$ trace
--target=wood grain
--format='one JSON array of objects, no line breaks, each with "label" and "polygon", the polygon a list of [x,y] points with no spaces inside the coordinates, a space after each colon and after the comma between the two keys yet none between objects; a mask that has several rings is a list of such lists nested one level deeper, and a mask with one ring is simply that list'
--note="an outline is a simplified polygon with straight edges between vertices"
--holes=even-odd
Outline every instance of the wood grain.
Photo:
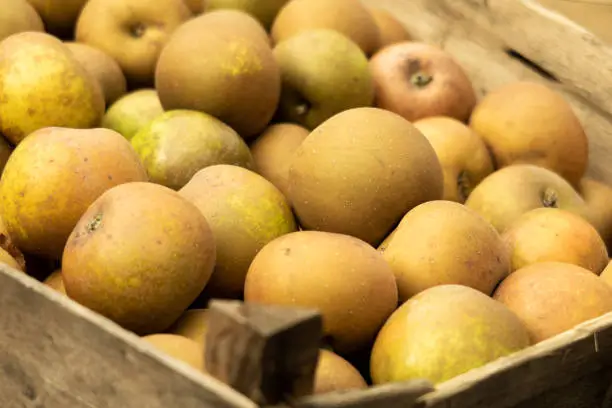
[{"label": "wood grain", "polygon": [[[612,48],[594,35],[562,15],[548,10],[532,0],[412,0],[408,1],[384,0],[364,0],[367,4],[387,9],[401,21],[415,39],[438,45],[452,54],[467,71],[480,97],[490,91],[502,85],[519,80],[531,80],[547,84],[561,92],[571,104],[582,123],[589,138],[590,165],[588,171],[588,176],[612,185],[612,168],[609,164],[612,153]],[[557,80],[549,79],[524,61],[508,55],[508,50],[513,50],[537,66],[552,74]]]},{"label": "wood grain", "polygon": [[587,29],[605,41],[612,44],[612,28],[610,24],[612,20],[612,0],[538,0],[538,2],[547,8],[561,13]]},{"label": "wood grain", "polygon": [[196,408],[256,408],[255,404],[222,383],[156,351],[153,347],[106,319],[88,310],[26,275],[0,264],[0,373],[0,407],[5,408],[165,408],[169,407]]},{"label": "wood grain", "polygon": [[213,299],[209,305],[209,313],[206,340],[206,368],[209,373],[259,404],[264,405],[279,403],[287,398],[296,398],[312,394],[322,335],[322,316],[317,310],[298,307],[289,307]]},{"label": "wood grain", "polygon": [[[418,398],[433,390],[432,386],[428,381],[422,380],[415,380],[406,382],[387,384],[370,388],[365,390],[359,390],[330,393],[303,398],[292,402],[290,406],[292,408],[410,408],[414,407]],[[286,405],[284,408],[290,408]]]}]

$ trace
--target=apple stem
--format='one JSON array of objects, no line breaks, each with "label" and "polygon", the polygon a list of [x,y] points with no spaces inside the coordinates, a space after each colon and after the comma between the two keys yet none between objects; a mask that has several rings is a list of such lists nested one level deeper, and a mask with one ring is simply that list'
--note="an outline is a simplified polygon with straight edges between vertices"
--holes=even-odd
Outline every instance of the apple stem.
[{"label": "apple stem", "polygon": [[417,72],[411,76],[410,80],[412,84],[418,87],[424,87],[431,83],[433,79],[433,76],[427,74],[422,72]]}]

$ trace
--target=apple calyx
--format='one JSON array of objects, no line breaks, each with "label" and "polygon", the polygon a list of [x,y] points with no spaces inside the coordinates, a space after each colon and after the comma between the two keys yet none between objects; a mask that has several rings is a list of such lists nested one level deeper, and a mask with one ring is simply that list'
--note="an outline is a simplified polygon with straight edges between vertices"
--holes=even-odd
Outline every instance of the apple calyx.
[{"label": "apple calyx", "polygon": [[430,75],[420,71],[411,76],[410,78],[410,82],[415,86],[421,88],[426,86],[433,81],[433,76]]},{"label": "apple calyx", "polygon": [[146,30],[146,26],[142,23],[138,23],[131,25],[129,29],[131,35],[135,38],[139,38],[143,36]]},{"label": "apple calyx", "polygon": [[558,206],[558,195],[556,191],[551,188],[546,188],[542,194],[541,201],[544,207],[547,208],[557,208]]},{"label": "apple calyx", "polygon": [[295,114],[300,117],[304,116],[308,113],[310,109],[310,105],[308,103],[304,102],[297,105],[296,104],[295,110]]}]

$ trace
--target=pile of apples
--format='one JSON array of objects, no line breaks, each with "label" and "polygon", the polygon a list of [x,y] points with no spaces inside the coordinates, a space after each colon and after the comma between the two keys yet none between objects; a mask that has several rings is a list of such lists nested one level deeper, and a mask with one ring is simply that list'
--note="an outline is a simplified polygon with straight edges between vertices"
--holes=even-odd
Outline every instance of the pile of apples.
[{"label": "pile of apples", "polygon": [[3,0],[0,25],[0,261],[35,278],[146,340],[154,347],[200,371],[206,371],[203,354],[206,340],[207,301],[212,298],[239,299],[248,302],[317,308],[323,316],[324,329],[314,394],[419,378],[438,384],[612,311],[612,267],[608,267],[612,236],[612,187],[589,174],[589,140],[570,103],[549,82],[511,82],[478,97],[470,74],[444,49],[414,39],[392,13],[354,0],[154,0]]}]

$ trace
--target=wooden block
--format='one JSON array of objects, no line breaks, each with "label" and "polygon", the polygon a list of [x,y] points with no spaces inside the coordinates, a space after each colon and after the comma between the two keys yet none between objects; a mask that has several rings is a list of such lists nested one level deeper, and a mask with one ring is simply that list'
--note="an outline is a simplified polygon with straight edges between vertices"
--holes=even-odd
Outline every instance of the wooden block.
[{"label": "wooden block", "polygon": [[322,335],[322,318],[318,311],[300,308],[263,305],[233,301],[212,300],[209,305],[210,313],[206,339],[205,364],[209,373],[259,404],[276,404],[289,397],[298,397],[311,394]]}]

